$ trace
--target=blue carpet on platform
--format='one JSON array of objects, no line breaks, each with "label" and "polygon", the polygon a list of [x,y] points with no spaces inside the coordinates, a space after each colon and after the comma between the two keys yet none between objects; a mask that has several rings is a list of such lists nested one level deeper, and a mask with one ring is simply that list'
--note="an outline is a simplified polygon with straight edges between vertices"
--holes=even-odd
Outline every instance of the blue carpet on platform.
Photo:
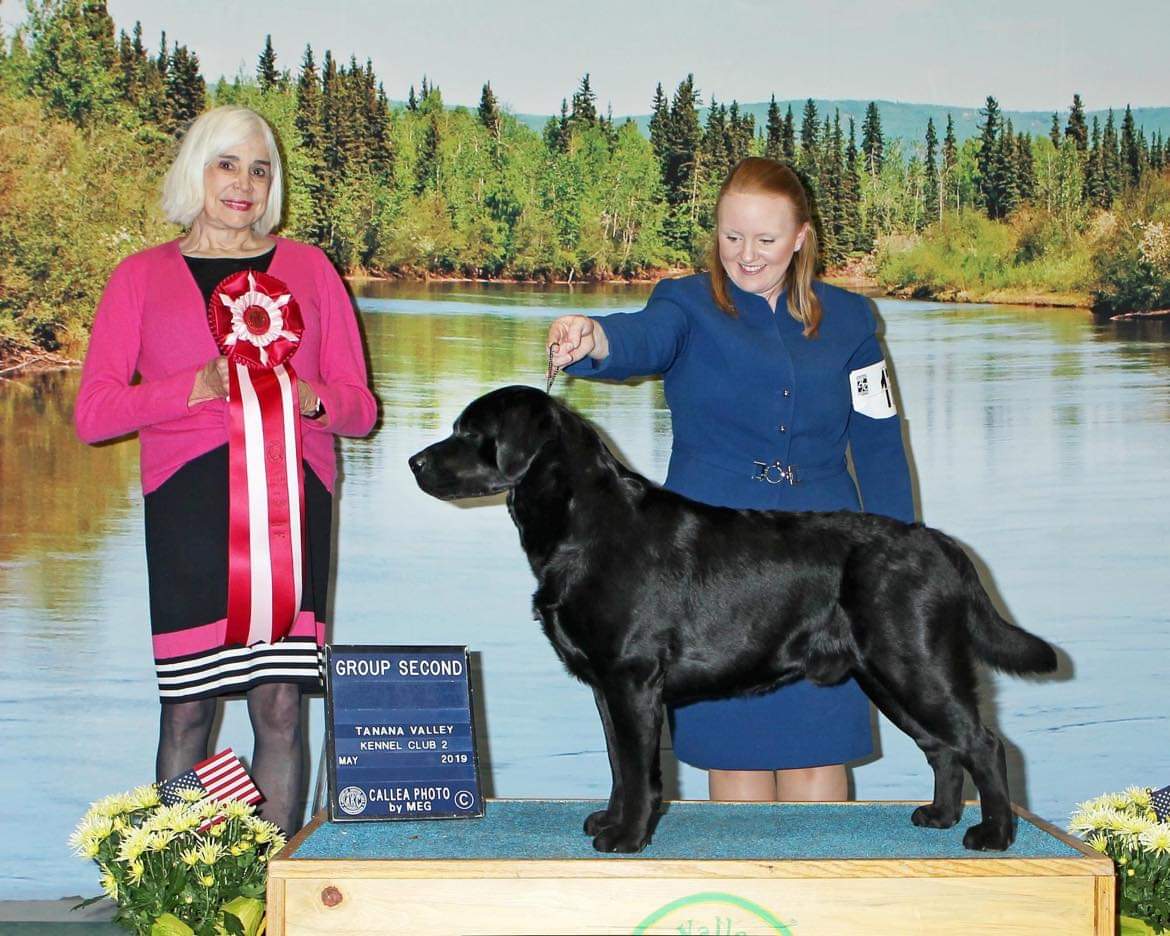
[{"label": "blue carpet on platform", "polygon": [[1020,819],[1016,842],[1007,853],[971,852],[961,846],[965,829],[980,820],[978,807],[967,807],[959,825],[949,830],[920,829],[909,822],[913,804],[713,804],[698,802],[670,803],[649,845],[640,855],[604,855],[594,851],[581,826],[586,815],[604,804],[594,800],[488,800],[483,818],[440,820],[397,820],[384,822],[324,823],[310,834],[293,855],[299,859],[588,859],[611,860],[666,859],[799,859],[964,858],[990,861],[999,858],[1079,858],[1082,854],[1028,822]]}]

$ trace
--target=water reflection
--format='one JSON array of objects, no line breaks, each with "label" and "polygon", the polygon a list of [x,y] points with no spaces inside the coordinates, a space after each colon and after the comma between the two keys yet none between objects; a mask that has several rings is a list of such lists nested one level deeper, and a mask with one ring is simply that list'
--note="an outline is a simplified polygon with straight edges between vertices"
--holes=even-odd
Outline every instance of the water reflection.
[{"label": "water reflection", "polygon": [[[1170,450],[1170,326],[1162,321],[1095,323],[1084,312],[879,301],[925,520],[951,532],[975,551],[1007,608],[1021,623],[1059,643],[1072,659],[1077,676],[1066,682],[993,681],[996,718],[1027,764],[1014,792],[1039,812],[1060,823],[1075,800],[1134,783],[1165,783],[1170,753],[1148,739],[1167,733],[1160,699],[1170,646],[1164,453]],[[590,693],[567,678],[530,616],[531,574],[499,500],[475,506],[443,504],[417,492],[406,466],[407,455],[442,435],[468,399],[507,382],[544,386],[542,341],[549,319],[566,310],[637,309],[650,286],[552,287],[368,282],[358,285],[373,380],[382,404],[382,422],[373,439],[345,442],[333,638],[340,643],[465,643],[481,655],[489,782],[498,795],[602,795],[609,775]],[[0,771],[0,897],[50,897],[95,890],[91,869],[65,855],[64,839],[89,800],[150,777],[157,707],[151,667],[135,441],[86,448],[73,435],[70,412],[79,374],[74,371],[0,383],[0,671],[6,690],[0,700],[5,760],[29,769]],[[670,429],[658,381],[618,387],[561,378],[554,391],[601,426],[630,465],[657,480],[665,474]],[[928,770],[911,742],[884,726],[881,759],[856,771],[857,793],[865,798],[918,798],[930,795]],[[250,737],[241,704],[227,706],[220,741],[248,754]],[[30,769],[43,779],[37,809],[30,809],[22,792]],[[684,769],[677,780],[686,796],[703,795],[702,775]],[[310,744],[317,751],[323,729],[315,707]]]}]

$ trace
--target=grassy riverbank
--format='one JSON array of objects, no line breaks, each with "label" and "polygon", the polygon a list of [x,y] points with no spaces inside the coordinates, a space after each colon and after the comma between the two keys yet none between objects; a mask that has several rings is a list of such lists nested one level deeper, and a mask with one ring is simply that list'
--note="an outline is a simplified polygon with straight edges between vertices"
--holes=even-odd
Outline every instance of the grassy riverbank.
[{"label": "grassy riverbank", "polygon": [[1037,209],[1019,211],[1007,221],[992,221],[974,210],[950,215],[920,235],[885,238],[879,245],[873,263],[874,280],[888,295],[956,302],[985,302],[1088,307],[1101,314],[1115,314],[1163,308],[1170,304],[1170,181],[1157,178],[1108,210],[1095,211],[1067,221]]}]

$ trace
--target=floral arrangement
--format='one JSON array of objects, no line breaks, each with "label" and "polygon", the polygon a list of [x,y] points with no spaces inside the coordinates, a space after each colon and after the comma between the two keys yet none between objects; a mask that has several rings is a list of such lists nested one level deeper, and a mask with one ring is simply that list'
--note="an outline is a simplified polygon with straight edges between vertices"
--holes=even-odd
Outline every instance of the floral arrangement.
[{"label": "floral arrangement", "polygon": [[181,801],[171,806],[162,805],[155,784],[106,797],[92,805],[68,840],[76,855],[95,861],[101,870],[101,889],[118,904],[117,923],[142,936],[256,936],[264,930],[264,905],[268,858],[284,845],[285,839],[278,827],[256,816],[254,806],[235,801],[219,802],[195,791],[180,791]]},{"label": "floral arrangement", "polygon": [[[1107,794],[1080,804],[1071,817],[1069,830],[1083,837],[1088,845],[1113,859],[1119,879],[1120,907],[1124,931],[1127,917],[1142,921],[1154,934],[1170,930],[1170,822],[1159,821],[1154,810],[1149,789],[1133,787],[1121,793]],[[1141,932],[1135,927],[1131,926],[1129,932]]]}]

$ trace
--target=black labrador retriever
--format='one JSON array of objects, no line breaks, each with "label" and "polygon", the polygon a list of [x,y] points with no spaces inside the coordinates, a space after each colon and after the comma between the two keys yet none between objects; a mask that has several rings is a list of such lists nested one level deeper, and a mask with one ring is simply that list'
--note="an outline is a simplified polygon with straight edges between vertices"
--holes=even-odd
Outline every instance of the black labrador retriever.
[{"label": "black labrador retriever", "polygon": [[1052,672],[1058,661],[1051,645],[1004,620],[995,610],[968,557],[951,538],[928,527],[860,513],[770,512],[709,507],[663,489],[620,464],[585,420],[540,390],[515,385],[491,392],[470,403],[455,422],[452,434],[408,459],[421,490],[444,501],[507,492],[507,505],[538,583],[533,607],[568,672],[593,688],[605,733],[613,780],[608,806],[585,819],[585,830],[599,851],[639,852],[649,840],[662,801],[658,741],[664,705],[764,691],[803,678],[827,686],[853,676],[883,713],[921,747],[934,771],[934,800],[912,812],[915,825],[947,829],[961,818],[963,768],[970,772],[981,797],[982,821],[967,830],[963,842],[968,849],[1006,850],[1015,837],[1002,741],[980,719],[976,701],[975,659],[1017,674]]}]

